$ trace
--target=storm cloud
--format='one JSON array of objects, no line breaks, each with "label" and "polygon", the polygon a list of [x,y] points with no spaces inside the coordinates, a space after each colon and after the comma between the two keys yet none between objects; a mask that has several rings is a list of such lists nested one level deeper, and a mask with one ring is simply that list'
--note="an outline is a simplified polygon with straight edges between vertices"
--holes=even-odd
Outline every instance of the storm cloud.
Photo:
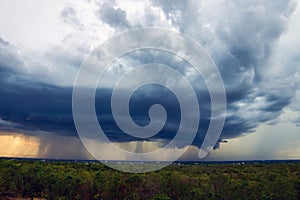
[{"label": "storm cloud", "polygon": [[[114,34],[135,28],[153,26],[174,29],[190,37],[201,44],[215,62],[222,76],[225,86],[227,98],[227,109],[225,125],[220,139],[237,137],[244,133],[253,132],[261,123],[276,123],[276,119],[286,108],[293,109],[299,116],[299,53],[298,49],[285,55],[286,61],[279,59],[280,47],[288,48],[287,43],[282,44],[281,39],[291,29],[289,22],[297,6],[296,1],[290,0],[272,1],[266,0],[248,1],[158,1],[154,0],[138,4],[130,9],[120,2],[88,2],[97,6],[93,13],[99,24],[104,24],[114,30]],[[90,48],[86,46],[82,47],[82,42],[75,42],[73,37],[78,38],[78,33],[64,37],[65,41],[74,42],[69,46],[62,45],[50,48],[42,53],[42,59],[36,60],[23,54],[17,47],[0,36],[0,129],[16,131],[29,130],[35,130],[47,131],[66,136],[77,136],[72,115],[72,83],[80,64],[90,52]],[[152,141],[172,139],[178,128],[180,112],[177,101],[173,94],[159,87],[149,86],[133,95],[130,106],[132,117],[137,124],[142,125],[149,123],[148,109],[152,104],[159,103],[165,106],[169,117],[166,124],[159,134],[148,140]],[[113,119],[110,107],[110,100],[112,89],[108,83],[107,87],[98,89],[96,93],[96,108],[99,121],[110,139],[117,142],[136,141],[137,139],[127,135],[120,130]],[[118,73],[128,70],[127,66],[153,62],[169,64],[176,67],[183,74],[192,74],[187,69],[187,64],[161,52],[151,52],[145,53],[137,52],[124,58],[108,74],[107,78],[108,82],[114,80]],[[197,89],[201,112],[201,118],[197,137],[194,142],[195,146],[200,146],[209,124],[210,106],[209,95],[203,81],[200,77],[189,76],[191,81]],[[75,7],[68,5],[60,11],[59,18],[73,29],[82,32],[94,31],[85,26]],[[300,124],[300,117],[292,119],[296,124]],[[102,101],[98,106],[97,101]]]}]

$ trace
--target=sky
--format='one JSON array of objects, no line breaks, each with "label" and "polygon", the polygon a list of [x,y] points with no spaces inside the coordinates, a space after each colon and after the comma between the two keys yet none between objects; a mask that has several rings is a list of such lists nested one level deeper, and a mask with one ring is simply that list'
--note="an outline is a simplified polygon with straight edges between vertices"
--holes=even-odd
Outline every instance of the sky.
[{"label": "sky", "polygon": [[[300,9],[297,0],[261,0],[229,1],[225,0],[179,1],[127,1],[77,0],[73,1],[45,0],[8,1],[0,0],[0,156],[9,157],[59,158],[70,159],[93,159],[80,140],[72,117],[72,90],[76,75],[81,65],[96,48],[110,38],[123,32],[140,28],[153,27],[162,28],[180,32],[200,44],[215,63],[221,75],[225,88],[227,100],[227,108],[224,126],[219,140],[206,160],[300,159],[300,37]],[[110,101],[114,85],[123,74],[139,65],[154,62],[172,66],[188,80],[197,94],[201,115],[196,137],[191,146],[180,159],[185,160],[199,160],[197,155],[210,122],[211,104],[205,82],[187,62],[167,52],[156,50],[137,50],[113,62],[96,91],[96,110],[100,124],[110,140],[121,148],[134,152],[150,152],[169,142],[175,135],[180,123],[180,111],[176,96],[169,91],[156,85],[141,87],[132,96],[129,107],[134,122],[140,125],[146,125],[150,122],[148,111],[151,105],[159,103],[165,107],[168,117],[161,131],[149,139],[136,139],[124,133],[115,122],[110,107]],[[123,160],[130,159],[109,150],[110,146],[98,140],[97,146],[111,152],[104,157],[108,160]],[[183,147],[179,142],[176,147],[169,149],[166,154],[175,154]],[[165,82],[172,81],[166,73],[161,77]],[[144,72],[135,77],[153,77]],[[123,85],[125,92],[130,83]],[[128,45],[130,41],[124,41],[124,45]],[[179,86],[182,80],[176,80]],[[182,89],[181,95],[186,95]]]}]

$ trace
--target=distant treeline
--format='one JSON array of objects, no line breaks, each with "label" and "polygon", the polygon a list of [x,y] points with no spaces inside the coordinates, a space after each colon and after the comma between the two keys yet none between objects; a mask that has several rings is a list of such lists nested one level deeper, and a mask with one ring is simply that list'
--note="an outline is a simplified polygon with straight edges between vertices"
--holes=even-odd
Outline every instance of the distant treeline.
[{"label": "distant treeline", "polygon": [[134,174],[121,172],[111,169],[100,163],[53,162],[13,160],[0,159],[0,199],[20,199],[25,198],[32,199],[36,198],[45,199],[64,199],[68,200],[75,199],[106,199],[110,200],[117,199],[126,199],[130,200],[141,199],[163,200],[172,199],[241,199],[300,199],[300,163],[249,164],[240,165],[232,164],[212,164],[190,165],[172,165],[161,170],[143,174]]}]

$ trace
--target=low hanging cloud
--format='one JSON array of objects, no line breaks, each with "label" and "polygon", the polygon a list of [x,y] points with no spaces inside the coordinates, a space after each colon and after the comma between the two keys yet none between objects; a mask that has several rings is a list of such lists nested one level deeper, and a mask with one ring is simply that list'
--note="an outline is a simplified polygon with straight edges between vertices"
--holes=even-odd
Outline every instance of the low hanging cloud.
[{"label": "low hanging cloud", "polygon": [[[220,70],[225,85],[228,104],[227,117],[221,137],[226,138],[237,137],[244,133],[255,131],[258,126],[263,123],[272,123],[287,108],[296,110],[298,114],[297,105],[299,101],[299,49],[294,46],[294,51],[284,54],[285,60],[280,59],[281,55],[286,50],[278,50],[281,46],[286,49],[294,43],[280,41],[288,34],[290,29],[298,33],[299,29],[294,30],[289,25],[291,18],[298,23],[300,19],[299,15],[293,16],[298,2],[292,0],[272,1],[266,0],[248,1],[227,1],[223,0],[203,1],[154,1],[141,2],[130,9],[120,2],[96,2],[97,8],[94,12],[94,16],[100,24],[107,24],[115,33],[140,27],[156,26],[164,28],[171,28],[189,36],[204,46]],[[72,86],[68,83],[73,81],[80,63],[89,52],[89,46],[82,47],[82,42],[78,42],[70,35],[65,39],[72,44],[68,46],[63,45],[48,49],[43,55],[47,59],[37,62],[22,55],[16,46],[0,37],[0,129],[17,131],[26,130],[41,130],[69,136],[77,136],[72,116]],[[132,100],[132,116],[138,124],[147,124],[149,121],[147,109],[151,103],[161,103],[167,106],[170,117],[161,133],[149,140],[166,139],[171,139],[178,128],[178,104],[171,94],[166,98],[162,100],[161,96],[166,91],[154,87],[135,96]],[[120,142],[137,140],[122,132],[114,122],[110,109],[110,99],[112,88],[100,88],[97,92],[97,98],[107,103],[97,107],[100,123],[113,141]],[[122,61],[128,64],[142,64],[155,60],[161,63],[172,63],[184,72],[186,64],[180,62],[174,63],[171,56],[169,57],[162,53],[157,54],[149,52],[144,54],[133,54]],[[202,112],[199,132],[194,145],[200,146],[203,139],[203,134],[208,127],[210,110],[206,106],[210,105],[208,93],[199,90],[199,99],[206,102],[199,106]],[[90,31],[79,17],[75,7],[68,5],[61,12],[60,17],[62,21],[80,32]],[[113,70],[107,80],[112,79],[117,70]],[[192,83],[198,84],[202,80],[196,77]],[[148,98],[149,91],[156,95]],[[299,123],[298,117],[294,122]],[[73,80],[64,82],[64,79]]]}]

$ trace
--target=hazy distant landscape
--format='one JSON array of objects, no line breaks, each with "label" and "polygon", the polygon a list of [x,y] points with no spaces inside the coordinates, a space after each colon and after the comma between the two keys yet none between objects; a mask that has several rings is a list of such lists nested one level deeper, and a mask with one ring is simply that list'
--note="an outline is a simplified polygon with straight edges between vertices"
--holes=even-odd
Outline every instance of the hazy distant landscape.
[{"label": "hazy distant landscape", "polygon": [[59,199],[139,199],[165,200],[172,199],[296,199],[300,199],[300,162],[284,162],[250,163],[237,162],[224,164],[217,163],[187,164],[182,165],[176,164],[171,165],[161,170],[148,173],[138,174],[126,173],[114,170],[98,162],[73,162],[30,160],[32,161],[0,159],[0,193],[1,199],[24,199],[22,198]]}]

